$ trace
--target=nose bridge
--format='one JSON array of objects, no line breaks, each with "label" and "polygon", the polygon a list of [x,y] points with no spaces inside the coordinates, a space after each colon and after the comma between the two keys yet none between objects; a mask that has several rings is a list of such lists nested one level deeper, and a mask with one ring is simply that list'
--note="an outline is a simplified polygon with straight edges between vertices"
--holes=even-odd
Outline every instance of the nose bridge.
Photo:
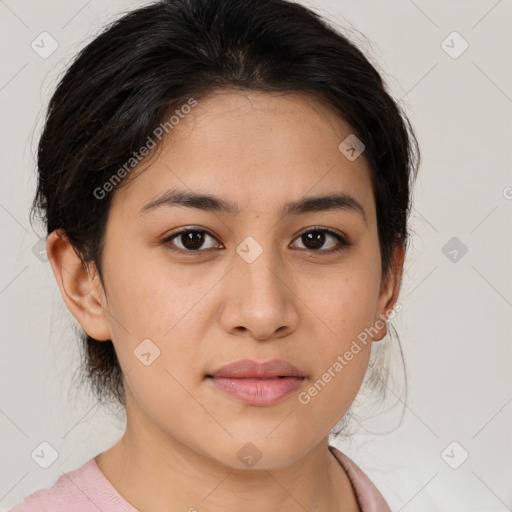
[{"label": "nose bridge", "polygon": [[[253,336],[259,339],[264,339],[273,335],[277,330],[288,331],[293,328],[298,318],[293,302],[292,293],[286,285],[283,265],[280,260],[279,251],[272,247],[268,247],[256,240],[256,237],[248,236],[237,246],[234,254],[232,271],[229,273],[228,294],[223,315],[224,327],[229,330],[244,328],[252,332]],[[265,237],[266,245],[271,243],[272,235]],[[257,238],[263,239],[263,235]]]},{"label": "nose bridge", "polygon": [[[279,271],[282,275],[282,266],[280,265],[278,251],[269,245],[271,236],[266,237],[265,245],[257,241],[255,237],[248,236],[236,247],[235,264],[235,270],[240,279],[242,286],[240,292],[246,296],[245,299],[252,299],[257,302],[264,299],[269,307],[275,307],[279,305],[283,299],[283,284],[278,277]],[[257,237],[262,241],[263,235]],[[269,305],[269,301],[274,303]]]}]

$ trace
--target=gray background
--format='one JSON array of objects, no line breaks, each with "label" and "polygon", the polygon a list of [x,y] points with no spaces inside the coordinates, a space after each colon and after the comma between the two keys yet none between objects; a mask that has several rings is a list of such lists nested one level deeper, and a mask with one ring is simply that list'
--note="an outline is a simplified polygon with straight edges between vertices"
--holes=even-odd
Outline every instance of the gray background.
[{"label": "gray background", "polygon": [[[511,215],[512,198],[511,155],[511,1],[351,1],[319,0],[307,4],[344,27],[383,74],[394,97],[400,100],[416,129],[423,156],[410,224],[413,232],[401,296],[403,310],[393,322],[403,343],[410,391],[401,424],[401,394],[389,387],[398,405],[385,412],[358,423],[351,438],[333,441],[362,467],[396,511],[512,511],[511,279]],[[123,416],[101,409],[76,381],[79,353],[73,330],[74,323],[61,298],[50,266],[37,251],[38,236],[28,223],[28,210],[35,187],[34,152],[47,102],[57,80],[75,52],[121,12],[144,4],[139,1],[70,0],[66,1],[0,0],[0,37],[2,44],[2,64],[0,68],[1,152],[0,220],[2,245],[0,272],[1,385],[0,408],[0,509],[6,511],[35,489],[51,486],[60,474],[72,470],[115,442],[124,430]],[[59,458],[45,470],[30,457],[43,441],[56,449]],[[47,31],[59,46],[49,57],[52,41],[41,33]],[[461,55],[465,39],[469,45]]]}]

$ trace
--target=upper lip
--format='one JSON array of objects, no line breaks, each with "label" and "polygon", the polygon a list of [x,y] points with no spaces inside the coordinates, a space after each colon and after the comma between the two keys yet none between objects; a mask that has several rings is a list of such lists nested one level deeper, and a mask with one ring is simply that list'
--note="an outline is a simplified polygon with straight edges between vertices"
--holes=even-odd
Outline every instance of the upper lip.
[{"label": "upper lip", "polygon": [[254,360],[244,359],[227,364],[207,375],[207,377],[228,378],[261,378],[284,377],[298,377],[303,378],[307,376],[300,370],[286,361],[281,359],[275,359],[264,362],[259,362]]}]

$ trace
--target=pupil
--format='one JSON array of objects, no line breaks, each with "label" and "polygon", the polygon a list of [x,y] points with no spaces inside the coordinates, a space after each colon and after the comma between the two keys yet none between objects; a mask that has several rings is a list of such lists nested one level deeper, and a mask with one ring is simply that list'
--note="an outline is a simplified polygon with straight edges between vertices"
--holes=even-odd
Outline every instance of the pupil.
[{"label": "pupil", "polygon": [[306,238],[302,240],[305,246],[312,249],[316,249],[321,248],[325,241],[325,234],[321,231],[315,230],[317,231],[310,231],[302,236]]},{"label": "pupil", "polygon": [[187,248],[192,250],[200,248],[204,240],[203,232],[197,231],[191,231],[181,235],[181,239],[183,246]]}]

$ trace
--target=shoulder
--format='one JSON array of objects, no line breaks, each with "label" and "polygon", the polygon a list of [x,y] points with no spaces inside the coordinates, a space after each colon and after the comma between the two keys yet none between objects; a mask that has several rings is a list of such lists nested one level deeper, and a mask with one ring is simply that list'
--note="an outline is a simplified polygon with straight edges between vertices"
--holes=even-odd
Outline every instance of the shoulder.
[{"label": "shoulder", "polygon": [[389,506],[382,495],[369,478],[349,457],[341,452],[333,446],[329,446],[329,448],[345,470],[351,482],[360,505],[362,512],[391,512]]},{"label": "shoulder", "polygon": [[97,512],[97,508],[88,495],[88,490],[94,485],[96,478],[94,467],[95,464],[94,457],[77,469],[61,475],[51,488],[37,490],[29,495],[20,503],[13,508],[10,512],[67,512],[71,509],[82,512],[87,512],[92,511]]}]

